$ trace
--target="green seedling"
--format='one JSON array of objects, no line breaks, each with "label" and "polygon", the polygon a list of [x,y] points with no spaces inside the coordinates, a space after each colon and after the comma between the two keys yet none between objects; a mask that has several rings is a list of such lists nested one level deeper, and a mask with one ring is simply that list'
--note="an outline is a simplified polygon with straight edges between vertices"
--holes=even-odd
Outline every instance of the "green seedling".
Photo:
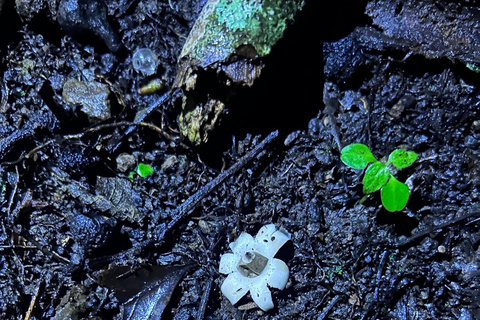
[{"label": "green seedling", "polygon": [[131,181],[133,181],[133,178],[135,174],[137,174],[141,177],[144,178],[154,173],[152,172],[154,171],[152,167],[148,165],[143,163],[139,163],[135,171],[131,171],[128,176]]},{"label": "green seedling", "polygon": [[477,65],[472,63],[468,63],[467,62],[466,67],[469,69],[477,73],[480,73],[480,66]]},{"label": "green seedling", "polygon": [[341,276],[343,274],[343,270],[342,267],[337,265],[338,266],[330,266],[329,270],[328,271],[328,277],[330,282],[332,282],[335,274]]},{"label": "green seedling", "polygon": [[408,202],[409,196],[409,189],[407,185],[399,181],[393,176],[391,168],[393,167],[400,170],[411,166],[418,156],[414,151],[406,151],[402,149],[396,149],[390,154],[386,163],[377,160],[366,145],[362,144],[350,144],[341,150],[341,161],[351,168],[361,170],[366,169],[362,183],[363,185],[363,192],[366,194],[380,190],[382,203],[386,210],[391,212],[403,210]]}]

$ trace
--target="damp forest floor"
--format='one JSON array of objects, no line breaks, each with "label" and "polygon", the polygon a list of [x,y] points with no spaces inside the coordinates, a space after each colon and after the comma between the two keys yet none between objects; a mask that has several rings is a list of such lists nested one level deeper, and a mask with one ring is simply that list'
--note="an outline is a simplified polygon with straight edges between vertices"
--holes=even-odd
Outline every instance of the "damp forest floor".
[{"label": "damp forest floor", "polygon": [[[69,34],[57,25],[54,1],[15,1],[26,6],[29,15],[7,0],[2,7],[0,43],[1,70],[0,131],[0,319],[154,319],[152,312],[126,314],[125,297],[164,284],[164,294],[145,301],[158,307],[160,319],[480,319],[480,79],[475,29],[480,8],[477,1],[339,1],[327,5],[308,0],[298,19],[264,60],[265,68],[253,86],[232,88],[225,102],[226,110],[204,145],[195,146],[178,133],[179,100],[168,94],[181,48],[205,1],[105,1],[113,28],[120,36],[123,48],[113,53],[101,40]],[[218,273],[220,255],[230,250],[227,245],[245,231],[255,236],[260,227],[271,222],[291,233],[291,242],[283,251],[291,273],[285,290],[271,289],[275,308],[265,313],[253,305],[248,295],[234,306],[219,291],[225,276]],[[350,169],[340,161],[340,148],[352,143],[365,143],[380,160],[398,147],[417,152],[418,160],[396,176],[410,187],[410,200],[402,211],[390,213],[382,207],[379,192],[365,196],[362,192],[362,171]],[[82,74],[109,86],[111,113],[105,120],[93,122],[77,107],[68,107],[61,94],[65,82]],[[166,83],[164,90],[141,96],[136,89],[145,83],[145,77],[131,69],[133,51],[142,47],[154,48],[159,57],[158,77]],[[132,125],[136,115],[149,106],[157,106],[145,121]],[[151,176],[130,175],[141,162],[153,168]],[[137,278],[128,289],[119,289],[116,279]],[[221,90],[213,80],[202,86],[207,95]],[[222,77],[220,73],[210,72],[209,78]],[[141,271],[154,274],[153,281]]]}]

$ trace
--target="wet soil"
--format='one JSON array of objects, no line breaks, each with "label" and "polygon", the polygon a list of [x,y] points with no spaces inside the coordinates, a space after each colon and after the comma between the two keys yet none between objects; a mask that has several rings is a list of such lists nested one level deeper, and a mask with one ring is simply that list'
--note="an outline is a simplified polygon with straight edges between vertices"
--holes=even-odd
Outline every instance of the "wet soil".
[{"label": "wet soil", "polygon": [[[0,105],[0,313],[2,319],[151,319],[147,316],[174,319],[480,319],[480,142],[479,85],[476,25],[480,5],[475,1],[340,1],[324,5],[310,0],[283,38],[262,61],[266,66],[252,87],[220,87],[216,70],[206,70],[201,94],[222,96],[227,110],[205,145],[195,146],[179,134],[177,121],[182,91],[169,91],[175,76],[178,54],[205,1],[139,1],[106,1],[107,20],[120,40],[58,26],[59,9],[65,1],[5,1],[0,18],[0,46],[2,87]],[[275,309],[262,313],[247,296],[234,306],[219,291],[225,277],[218,273],[219,258],[242,231],[253,234],[270,222],[290,232],[293,241],[280,252],[291,271],[285,290],[272,289]],[[340,149],[350,143],[366,143],[379,160],[398,147],[415,151],[420,156],[412,166],[397,173],[397,178],[410,186],[410,200],[403,211],[392,213],[383,209],[379,194],[362,194],[362,172],[348,168],[340,160]],[[103,83],[108,87],[110,115],[102,120],[92,119],[78,106],[68,105],[62,97],[63,84],[70,78]],[[124,295],[133,296],[145,288],[159,288],[167,292],[149,304],[160,304],[160,312],[128,315]],[[154,76],[145,76],[132,70],[132,52],[146,46],[158,54],[159,68]],[[139,94],[137,89],[155,77],[165,82],[165,88],[148,96]],[[132,173],[139,162],[153,167],[153,174],[144,178]],[[113,279],[133,276],[138,279],[124,292]],[[266,136],[278,129],[278,136],[262,144]],[[140,272],[146,270],[156,275],[154,281]]]}]

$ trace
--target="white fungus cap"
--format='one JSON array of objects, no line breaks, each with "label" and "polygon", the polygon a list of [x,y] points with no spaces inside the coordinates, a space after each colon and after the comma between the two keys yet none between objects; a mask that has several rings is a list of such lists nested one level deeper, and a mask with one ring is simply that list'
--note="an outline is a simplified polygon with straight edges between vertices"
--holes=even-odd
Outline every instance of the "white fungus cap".
[{"label": "white fungus cap", "polygon": [[[222,255],[220,261],[219,272],[228,275],[221,287],[222,294],[233,304],[237,303],[249,290],[253,300],[262,310],[266,311],[274,307],[269,286],[280,290],[284,289],[288,280],[289,272],[288,266],[282,260],[274,258],[279,249],[290,239],[290,235],[285,231],[281,230],[277,230],[274,224],[269,224],[262,227],[254,238],[250,235],[246,233],[242,233],[237,240],[229,245],[233,252]],[[239,267],[245,265],[253,270],[248,275]],[[251,257],[258,260],[251,263]],[[267,263],[263,266],[264,257]]]}]

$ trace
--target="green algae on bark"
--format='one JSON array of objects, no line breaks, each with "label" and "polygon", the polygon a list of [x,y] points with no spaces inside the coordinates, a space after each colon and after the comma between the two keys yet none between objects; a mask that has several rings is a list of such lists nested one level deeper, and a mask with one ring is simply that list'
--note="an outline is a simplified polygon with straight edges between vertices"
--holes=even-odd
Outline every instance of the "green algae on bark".
[{"label": "green algae on bark", "polygon": [[[283,36],[285,31],[294,21],[297,13],[303,6],[304,0],[209,0],[204,6],[191,31],[184,45],[179,58],[177,75],[174,81],[173,87],[183,89],[184,97],[179,122],[180,132],[196,145],[206,142],[208,138],[208,132],[212,130],[224,111],[224,102],[210,97],[202,99],[192,93],[195,89],[198,83],[204,81],[199,75],[201,71],[209,69],[226,76],[226,84],[215,83],[228,86],[233,83],[243,86],[252,86],[255,80],[259,77],[264,66],[263,60],[259,59],[269,54],[274,46]],[[211,108],[212,105],[221,107]]]},{"label": "green algae on bark", "polygon": [[226,59],[230,54],[235,54],[237,49],[242,46],[250,46],[254,48],[258,56],[264,56],[270,53],[272,47],[282,36],[288,25],[293,22],[296,14],[303,6],[303,0],[265,0],[261,1],[255,0],[212,0],[206,4],[190,33],[181,53],[180,57],[189,57],[196,60],[199,65],[204,66]]}]

